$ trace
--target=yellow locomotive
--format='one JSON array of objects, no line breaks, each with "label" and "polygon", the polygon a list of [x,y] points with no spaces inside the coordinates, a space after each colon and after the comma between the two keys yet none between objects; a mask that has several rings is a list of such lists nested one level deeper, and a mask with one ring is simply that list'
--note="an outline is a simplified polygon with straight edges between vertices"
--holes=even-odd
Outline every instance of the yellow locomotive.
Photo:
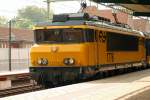
[{"label": "yellow locomotive", "polygon": [[[125,25],[119,24],[115,24],[111,23],[108,19],[96,16],[92,17],[85,13],[79,13],[75,14],[68,14],[54,15],[52,22],[46,22],[37,24],[34,29],[35,38],[35,42],[34,46],[30,50],[30,64],[31,62],[30,71],[34,79],[36,80],[38,84],[41,84],[45,86],[49,86],[67,81],[71,81],[79,79],[84,79],[92,76],[101,71],[113,70],[118,69],[136,67],[142,67],[146,66],[147,62],[145,41],[145,37],[140,32],[131,29]],[[149,39],[146,40],[149,41]]]}]

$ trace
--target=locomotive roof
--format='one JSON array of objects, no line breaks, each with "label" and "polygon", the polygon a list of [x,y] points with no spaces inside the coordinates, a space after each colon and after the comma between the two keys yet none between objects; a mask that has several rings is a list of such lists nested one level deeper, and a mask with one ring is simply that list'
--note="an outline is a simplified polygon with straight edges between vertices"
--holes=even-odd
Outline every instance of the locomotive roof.
[{"label": "locomotive roof", "polygon": [[75,25],[84,25],[85,21],[83,20],[68,20],[70,21],[60,22],[41,22],[36,25],[36,27],[40,27],[49,26],[62,26]]}]

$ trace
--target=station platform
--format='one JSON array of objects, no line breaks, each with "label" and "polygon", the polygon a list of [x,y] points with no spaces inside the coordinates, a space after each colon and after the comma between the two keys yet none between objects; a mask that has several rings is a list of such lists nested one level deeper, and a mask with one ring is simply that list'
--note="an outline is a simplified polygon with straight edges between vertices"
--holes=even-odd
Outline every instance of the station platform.
[{"label": "station platform", "polygon": [[1,71],[0,74],[0,89],[6,89],[12,87],[12,81],[15,80],[23,79],[24,78],[29,77],[30,73],[29,75],[29,70],[27,69],[23,69],[25,70],[20,70],[6,71]]},{"label": "station platform", "polygon": [[29,69],[24,69],[22,70],[18,70],[6,71],[2,71],[0,72],[0,76],[7,76],[19,74],[25,74],[29,73]]},{"label": "station platform", "polygon": [[118,76],[116,76],[108,78],[98,80],[89,82],[75,84],[66,86],[49,89],[40,91],[22,94],[19,95],[2,98],[0,100],[124,100],[128,98],[129,98],[149,89],[150,89],[150,69],[146,69],[148,70],[144,70],[137,72],[135,72]]}]

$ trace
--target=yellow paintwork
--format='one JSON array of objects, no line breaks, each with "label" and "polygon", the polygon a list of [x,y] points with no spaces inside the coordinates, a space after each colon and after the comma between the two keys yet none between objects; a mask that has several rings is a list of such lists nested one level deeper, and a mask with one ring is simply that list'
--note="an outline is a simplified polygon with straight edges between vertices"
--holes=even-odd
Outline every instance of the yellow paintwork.
[{"label": "yellow paintwork", "polygon": [[[98,56],[98,64],[108,64],[123,63],[133,62],[145,60],[145,53],[144,42],[141,44],[139,44],[139,50],[137,51],[113,51],[111,52],[107,51],[107,41],[103,42],[105,43],[100,42],[100,41],[99,39],[98,45],[98,49],[99,53],[98,51],[99,54],[97,54]],[[111,60],[112,58],[107,56],[108,53],[112,53],[113,55],[113,61]],[[97,34],[102,34],[98,32]],[[143,39],[145,38],[140,37]],[[105,34],[107,34],[106,32]]]},{"label": "yellow paintwork", "polygon": [[87,28],[89,27],[85,25],[77,25],[75,26],[51,26],[39,27],[33,27],[33,30],[42,29],[56,29],[69,28],[84,28],[82,29]]},{"label": "yellow paintwork", "polygon": [[[150,56],[149,55],[145,58],[148,58],[146,60],[148,65],[150,66]],[[148,41],[150,41],[150,37],[147,36],[146,39]]]},{"label": "yellow paintwork", "polygon": [[[76,28],[89,29],[99,30],[106,31],[114,32],[120,34],[120,31],[118,30],[116,30],[108,28],[99,27],[84,25],[76,25],[72,26],[51,26],[37,27],[33,27],[33,30],[42,29],[57,29],[70,28]],[[121,34],[131,35],[139,37],[143,37],[145,36],[141,36],[140,34],[133,33],[122,31],[121,30]]]},{"label": "yellow paintwork", "polygon": [[[77,44],[39,44],[41,45],[35,44],[30,50],[30,60],[32,67],[40,67],[42,66],[37,64],[37,60],[40,58],[47,58],[48,60],[49,61],[47,66],[44,67],[66,67],[63,62],[64,58],[74,58],[75,60],[75,64],[73,65],[72,66],[80,67],[83,66],[83,67],[87,66],[91,66],[99,64],[108,64],[125,63],[132,62],[141,61],[145,60],[145,53],[144,42],[140,44],[139,45],[139,50],[137,51],[118,51],[108,52],[106,46],[107,48],[107,43],[106,41],[102,43],[99,39],[98,42],[83,43]],[[101,31],[102,32],[106,34],[108,33],[105,31],[109,31],[118,33],[134,35],[141,38],[142,39],[144,39],[145,38],[139,35],[135,34],[133,34],[116,30],[114,30],[103,28],[94,27],[94,26],[79,25],[77,26],[51,26],[43,27],[43,29],[48,29],[67,28],[88,28]],[[56,52],[52,52],[53,47],[54,48],[58,48]],[[42,29],[42,27],[35,27],[35,31],[37,29]],[[108,55],[109,53],[113,54],[113,61],[111,55],[109,57]],[[97,35],[100,34],[102,33],[98,32],[97,31]],[[71,66],[67,66],[70,67],[72,67]],[[99,36],[95,36],[97,37]],[[98,51],[100,52],[97,52]]]},{"label": "yellow paintwork", "polygon": [[147,56],[147,64],[150,65],[150,56]]},{"label": "yellow paintwork", "polygon": [[[88,45],[91,45],[88,43],[84,43],[86,44],[54,44],[48,45],[44,44],[38,45],[34,45],[30,50],[30,57],[32,65],[33,66],[40,66],[37,64],[37,60],[40,58],[47,58],[49,62],[50,63],[46,66],[56,66],[54,67],[66,66],[63,62],[64,58],[74,58],[75,60],[75,65],[73,66],[88,66],[88,58],[87,60],[88,56]],[[57,51],[53,52],[52,50],[53,48],[57,48]]]}]

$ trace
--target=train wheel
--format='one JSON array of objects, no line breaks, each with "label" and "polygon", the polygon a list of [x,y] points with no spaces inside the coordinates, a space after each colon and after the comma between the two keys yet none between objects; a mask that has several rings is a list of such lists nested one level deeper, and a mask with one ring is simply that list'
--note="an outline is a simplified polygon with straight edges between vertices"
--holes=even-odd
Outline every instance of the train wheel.
[{"label": "train wheel", "polygon": [[49,81],[45,81],[44,87],[47,89],[50,88],[54,87],[53,83]]},{"label": "train wheel", "polygon": [[114,76],[115,74],[115,70],[111,70],[111,75]]},{"label": "train wheel", "polygon": [[115,69],[115,71],[114,69],[115,75],[119,75],[119,69]]},{"label": "train wheel", "polygon": [[102,72],[99,72],[94,75],[94,79],[99,79],[103,77]]},{"label": "train wheel", "polygon": [[109,70],[108,72],[109,76],[113,76],[115,74],[113,70]]},{"label": "train wheel", "polygon": [[124,69],[122,68],[123,69],[119,69],[119,73],[122,74],[124,74]]},{"label": "train wheel", "polygon": [[109,72],[108,71],[104,71],[103,73],[103,77],[108,77],[109,76]]}]

